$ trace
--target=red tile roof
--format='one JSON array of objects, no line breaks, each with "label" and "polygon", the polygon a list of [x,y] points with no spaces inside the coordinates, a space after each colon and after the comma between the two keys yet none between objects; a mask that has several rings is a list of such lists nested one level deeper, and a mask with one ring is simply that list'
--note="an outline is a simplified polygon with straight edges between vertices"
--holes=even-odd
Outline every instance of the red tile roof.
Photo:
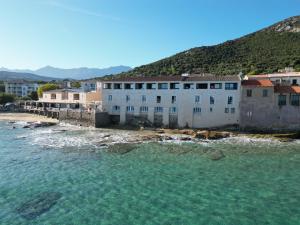
[{"label": "red tile roof", "polygon": [[275,93],[291,93],[300,94],[300,86],[275,86]]},{"label": "red tile roof", "polygon": [[245,80],[243,81],[242,82],[242,86],[249,86],[264,87],[272,87],[274,86],[272,82],[269,80]]}]

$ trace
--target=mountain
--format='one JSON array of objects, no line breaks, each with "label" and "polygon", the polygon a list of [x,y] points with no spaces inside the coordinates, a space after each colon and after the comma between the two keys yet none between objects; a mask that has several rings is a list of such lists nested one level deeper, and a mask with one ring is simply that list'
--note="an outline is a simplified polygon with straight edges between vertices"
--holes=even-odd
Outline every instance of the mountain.
[{"label": "mountain", "polygon": [[270,73],[289,66],[293,66],[296,70],[300,70],[300,16],[294,16],[264,29],[237,39],[213,46],[196,47],[150,64],[138,67],[128,72],[117,75],[118,77],[123,76],[143,76],[178,75],[184,73],[211,73],[219,75],[237,74],[242,71],[245,74]]},{"label": "mountain", "polygon": [[6,71],[0,71],[0,81],[13,80],[20,80],[37,81],[49,81],[56,80],[57,78],[41,76],[35,74],[29,73],[12,72]]},{"label": "mountain", "polygon": [[4,68],[0,68],[0,71],[9,71],[14,72],[31,73],[36,74],[42,76],[48,76],[63,79],[67,78],[74,79],[87,79],[96,77],[100,77],[106,75],[117,74],[131,70],[131,67],[123,66],[118,66],[100,69],[96,68],[90,68],[82,67],[84,68],[64,69],[47,66],[36,70],[11,70]]}]

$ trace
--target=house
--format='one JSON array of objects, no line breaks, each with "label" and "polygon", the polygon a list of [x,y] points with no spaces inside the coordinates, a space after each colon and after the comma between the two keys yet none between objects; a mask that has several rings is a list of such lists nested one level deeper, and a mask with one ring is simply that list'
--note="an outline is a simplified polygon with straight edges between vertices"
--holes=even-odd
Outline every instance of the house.
[{"label": "house", "polygon": [[14,95],[18,97],[23,97],[27,96],[32,92],[37,91],[37,90],[39,86],[37,83],[27,81],[23,80],[16,80],[12,81],[8,81],[4,83],[5,85],[5,93]]},{"label": "house", "polygon": [[134,118],[139,118],[146,119],[157,126],[202,128],[215,127],[237,124],[239,123],[239,108],[241,85],[241,80],[240,76],[218,76],[207,74],[184,74],[181,76],[166,76],[144,77],[127,77],[115,79],[108,81],[103,81],[102,86],[102,93],[103,109],[109,113],[113,118],[113,120],[123,124],[130,122]]},{"label": "house", "polygon": [[300,72],[286,72],[284,73],[278,73],[270,74],[256,75],[246,76],[246,79],[253,80],[269,80],[276,84],[285,85],[287,86],[292,85],[299,85],[300,83]]},{"label": "house", "polygon": [[53,90],[44,92],[42,97],[39,99],[38,103],[43,103],[52,107],[59,108],[74,108],[72,109],[81,108],[96,108],[100,107],[101,103],[101,93],[96,91],[86,92],[82,90],[84,89],[56,89],[58,90]]},{"label": "house", "polygon": [[[242,90],[240,108],[240,126],[243,128],[275,129],[300,129],[300,87],[288,81],[286,74],[281,77],[276,74],[266,77],[272,79],[263,79],[259,76],[257,80],[251,79],[242,81]],[[285,82],[277,82],[277,79],[285,79]],[[292,79],[297,78],[297,76],[290,78]]]}]

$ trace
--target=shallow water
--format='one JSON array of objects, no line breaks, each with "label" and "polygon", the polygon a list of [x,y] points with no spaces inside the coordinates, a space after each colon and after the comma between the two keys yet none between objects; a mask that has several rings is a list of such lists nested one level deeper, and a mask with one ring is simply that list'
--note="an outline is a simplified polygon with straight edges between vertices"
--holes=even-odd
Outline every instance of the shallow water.
[{"label": "shallow water", "polygon": [[[135,145],[135,149],[127,154],[110,153],[106,148],[100,148],[98,143],[108,138],[110,142],[119,142],[128,140],[133,133],[124,131],[100,130],[63,126],[30,130],[23,129],[21,124],[16,124],[16,129],[6,122],[0,122],[0,224],[151,224],[224,224],[229,225],[276,224],[281,225],[285,224],[298,225],[300,220],[300,143],[283,143],[266,140],[253,140],[246,138],[233,138],[225,140],[200,143],[148,143]],[[61,197],[48,209],[35,218],[27,219],[18,213],[18,207],[44,193],[59,193]],[[218,161],[212,161],[209,157],[209,152],[216,149],[224,152],[226,157]]]}]

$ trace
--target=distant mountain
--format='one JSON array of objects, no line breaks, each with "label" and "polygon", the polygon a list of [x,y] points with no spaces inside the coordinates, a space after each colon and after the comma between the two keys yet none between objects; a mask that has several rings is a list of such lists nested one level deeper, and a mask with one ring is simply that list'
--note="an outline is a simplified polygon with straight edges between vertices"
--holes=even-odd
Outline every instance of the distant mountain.
[{"label": "distant mountain", "polygon": [[16,72],[29,73],[36,74],[41,76],[45,76],[58,78],[63,79],[69,78],[70,79],[87,79],[96,77],[100,77],[106,75],[111,75],[129,71],[132,67],[122,66],[118,66],[100,69],[96,68],[90,68],[82,67],[84,68],[64,69],[48,66],[35,70],[11,70],[4,68],[0,68],[0,71],[7,71]]},{"label": "distant mountain", "polygon": [[41,76],[35,74],[27,73],[14,72],[4,71],[0,71],[0,81],[18,80],[38,81],[48,81],[57,80],[57,78]]},{"label": "distant mountain", "polygon": [[[282,21],[264,29],[237,39],[213,46],[196,47],[150,64],[138,67],[128,72],[117,75],[122,77],[131,76],[143,76],[178,75],[184,73],[211,73],[219,75],[237,74],[242,71],[245,74],[270,73],[275,72],[286,67],[293,67],[300,72],[300,16],[295,16]],[[107,78],[110,79],[109,75]]]}]

